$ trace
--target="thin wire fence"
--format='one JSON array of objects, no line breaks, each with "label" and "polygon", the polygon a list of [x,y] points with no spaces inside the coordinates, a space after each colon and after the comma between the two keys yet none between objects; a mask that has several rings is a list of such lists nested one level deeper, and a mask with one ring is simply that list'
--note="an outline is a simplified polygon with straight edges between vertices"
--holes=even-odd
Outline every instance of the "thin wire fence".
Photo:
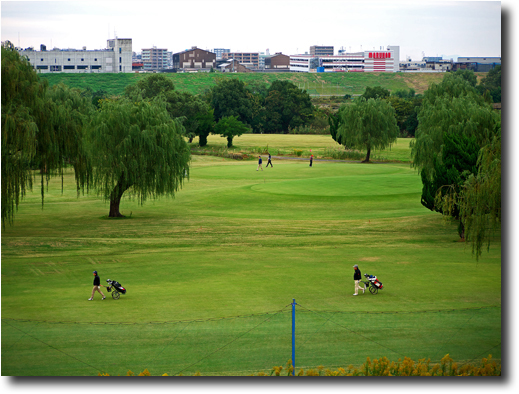
[{"label": "thin wire fence", "polygon": [[[203,375],[247,375],[270,370],[277,365],[284,365],[291,358],[292,314],[289,304],[277,311],[248,315],[192,320],[141,323],[107,322],[57,322],[2,319],[2,375],[44,375],[49,363],[54,366],[52,375],[92,375],[102,371],[111,375],[125,375],[128,370],[140,372],[147,368],[152,374],[191,375],[198,371]],[[396,360],[408,357],[414,360],[430,358],[434,364],[447,354],[460,363],[472,362],[491,353],[494,359],[501,359],[501,308],[497,306],[429,311],[403,312],[366,312],[320,311],[296,304],[296,368],[314,368],[320,365],[330,368],[357,366],[365,362],[367,357],[371,359],[385,357]],[[44,359],[48,365],[41,365]]]}]

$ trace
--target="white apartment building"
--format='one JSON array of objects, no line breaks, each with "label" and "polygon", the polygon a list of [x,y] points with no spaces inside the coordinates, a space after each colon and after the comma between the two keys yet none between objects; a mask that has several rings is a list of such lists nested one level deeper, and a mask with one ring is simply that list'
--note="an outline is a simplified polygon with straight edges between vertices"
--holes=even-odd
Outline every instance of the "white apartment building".
[{"label": "white apartment building", "polygon": [[56,72],[69,73],[132,73],[132,39],[124,39],[116,38],[107,40],[107,48],[99,50],[86,50],[86,46],[82,50],[72,49],[57,49],[36,51],[32,50],[19,50],[20,55],[27,57],[31,65],[35,68],[37,72],[46,73]]},{"label": "white apartment building", "polygon": [[386,50],[355,52],[357,53],[345,53],[338,55],[313,56],[308,54],[302,55],[290,55],[290,70],[296,72],[396,72],[400,71],[399,64],[399,46],[388,46]]}]

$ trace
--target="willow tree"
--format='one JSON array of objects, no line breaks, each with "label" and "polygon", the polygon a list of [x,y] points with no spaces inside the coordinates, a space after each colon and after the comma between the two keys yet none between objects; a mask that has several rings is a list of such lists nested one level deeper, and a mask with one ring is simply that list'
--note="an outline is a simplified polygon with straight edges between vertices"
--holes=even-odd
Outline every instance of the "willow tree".
[{"label": "willow tree", "polygon": [[109,217],[121,217],[120,204],[123,194],[128,191],[130,197],[137,197],[142,205],[149,198],[156,198],[163,195],[172,196],[181,188],[184,180],[189,174],[190,150],[182,135],[183,128],[179,121],[170,117],[166,109],[166,104],[163,98],[147,100],[129,100],[127,97],[103,102],[86,129],[85,142],[92,165],[92,185],[105,200],[110,202]]},{"label": "willow tree", "polygon": [[[481,169],[481,151],[487,148],[501,133],[501,123],[500,116],[476,89],[473,81],[464,74],[456,75],[447,75],[441,83],[433,85],[425,92],[415,139],[411,144],[412,165],[420,171],[423,183],[422,204],[431,210],[437,211],[458,221],[459,236],[474,242],[474,237],[487,236],[486,230],[474,230],[473,225],[489,213],[482,198],[477,201],[473,196],[479,196],[477,189],[488,172]],[[500,219],[500,191],[498,200],[492,200],[494,215]],[[500,166],[499,171],[493,173],[498,179],[492,180],[500,185]],[[460,141],[456,145],[456,149],[449,149],[452,141]],[[481,242],[477,241],[479,246],[475,247],[480,253]],[[482,204],[478,208],[472,204]]]},{"label": "willow tree", "polygon": [[32,188],[32,180],[29,163],[36,154],[36,142],[35,138],[38,127],[32,112],[40,106],[43,95],[43,88],[28,61],[21,59],[18,53],[8,44],[1,47],[1,98],[1,132],[2,136],[1,149],[1,212],[2,224],[5,228],[5,222],[12,223],[15,211],[28,188]]},{"label": "willow tree", "polygon": [[[46,80],[41,81],[33,68],[25,58],[21,57],[11,43],[7,42],[2,46],[1,117],[2,143],[1,147],[2,217],[2,226],[13,221],[15,211],[27,190],[32,190],[33,178],[39,173],[42,201],[43,205],[46,182],[52,175],[61,174],[68,161],[76,161],[80,147],[80,130],[90,106],[88,99],[65,88],[49,89]],[[80,182],[81,176],[78,170],[76,179]],[[70,101],[75,101],[74,106]]]},{"label": "willow tree", "polygon": [[[60,83],[48,89],[47,96],[53,105],[52,120],[54,127],[54,133],[60,153],[60,160],[65,165],[70,165],[74,168],[74,172],[78,194],[84,187],[88,185],[91,174],[91,170],[87,154],[83,146],[83,129],[90,119],[95,108],[94,104],[92,104],[92,97],[77,89],[70,88],[65,85]],[[63,174],[61,171],[62,181],[63,186]]]},{"label": "willow tree", "polygon": [[336,135],[336,140],[346,147],[356,149],[366,149],[367,153],[363,162],[369,162],[372,149],[384,149],[391,146],[396,140],[399,131],[395,117],[395,111],[391,105],[384,100],[357,98],[352,105],[344,106],[338,111],[339,121],[339,125]]},{"label": "willow tree", "polygon": [[410,144],[411,148],[412,165],[420,171],[424,170],[427,177],[431,178],[434,174],[434,160],[440,157],[445,133],[462,134],[470,137],[474,135],[480,147],[489,141],[494,132],[496,122],[500,117],[485,100],[467,80],[459,76],[447,74],[441,84],[433,84],[425,93],[420,112],[418,116],[419,125],[416,131],[415,138]]},{"label": "willow tree", "polygon": [[499,130],[490,143],[481,149],[478,160],[478,170],[476,174],[471,175],[465,183],[461,193],[460,205],[460,217],[465,227],[466,235],[472,246],[472,251],[476,256],[477,260],[481,254],[485,242],[489,250],[490,241],[495,233],[500,229],[501,223],[501,135],[499,126]]}]

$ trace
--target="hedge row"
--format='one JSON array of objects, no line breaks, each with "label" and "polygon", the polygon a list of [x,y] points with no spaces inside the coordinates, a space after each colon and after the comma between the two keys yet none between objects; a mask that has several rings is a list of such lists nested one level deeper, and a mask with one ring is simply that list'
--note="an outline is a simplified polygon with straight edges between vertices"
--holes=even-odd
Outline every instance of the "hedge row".
[{"label": "hedge row", "polygon": [[[492,359],[491,354],[487,358],[483,358],[479,365],[474,365],[466,363],[461,365],[457,364],[448,354],[441,359],[440,364],[431,364],[429,359],[421,359],[417,362],[405,356],[403,360],[391,361],[385,357],[371,361],[369,357],[365,363],[359,368],[356,368],[351,365],[346,368],[339,368],[335,370],[326,369],[322,366],[312,369],[300,369],[294,376],[501,376],[501,364]],[[285,367],[281,366],[274,366],[269,373],[261,372],[250,376],[292,376],[293,367],[290,359]],[[151,376],[149,371],[146,369],[136,376]],[[127,376],[135,376],[132,371],[128,371]],[[202,376],[200,372],[197,372],[191,376]],[[109,374],[99,373],[98,376],[110,376]],[[163,376],[169,376],[166,372]]]}]

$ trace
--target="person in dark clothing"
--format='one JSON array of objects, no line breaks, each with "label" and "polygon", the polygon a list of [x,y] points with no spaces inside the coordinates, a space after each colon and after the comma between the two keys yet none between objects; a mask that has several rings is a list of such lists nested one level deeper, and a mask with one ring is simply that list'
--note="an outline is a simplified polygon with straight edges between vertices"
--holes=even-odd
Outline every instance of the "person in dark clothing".
[{"label": "person in dark clothing", "polygon": [[261,167],[262,172],[263,171],[262,166],[262,159],[260,155],[258,158],[258,165],[257,172]]},{"label": "person in dark clothing", "polygon": [[365,283],[363,287],[362,288],[360,284],[362,277],[362,275],[360,269],[359,269],[357,264],[356,264],[353,266],[355,271],[354,271],[355,291],[354,296],[358,295],[358,290],[361,289],[364,294],[366,288]]},{"label": "person in dark clothing", "polygon": [[268,157],[268,161],[266,167],[267,168],[270,163],[271,169],[273,166],[271,160],[271,156],[269,152]]},{"label": "person in dark clothing", "polygon": [[313,160],[313,156],[312,154],[310,158],[310,162],[309,166],[312,167]]},{"label": "person in dark clothing", "polygon": [[87,300],[93,300],[94,295],[95,291],[98,291],[102,296],[102,300],[104,300],[106,298],[104,294],[102,292],[100,288],[100,279],[98,275],[97,271],[93,271],[94,278],[93,285],[94,285],[92,291],[91,297]]}]

